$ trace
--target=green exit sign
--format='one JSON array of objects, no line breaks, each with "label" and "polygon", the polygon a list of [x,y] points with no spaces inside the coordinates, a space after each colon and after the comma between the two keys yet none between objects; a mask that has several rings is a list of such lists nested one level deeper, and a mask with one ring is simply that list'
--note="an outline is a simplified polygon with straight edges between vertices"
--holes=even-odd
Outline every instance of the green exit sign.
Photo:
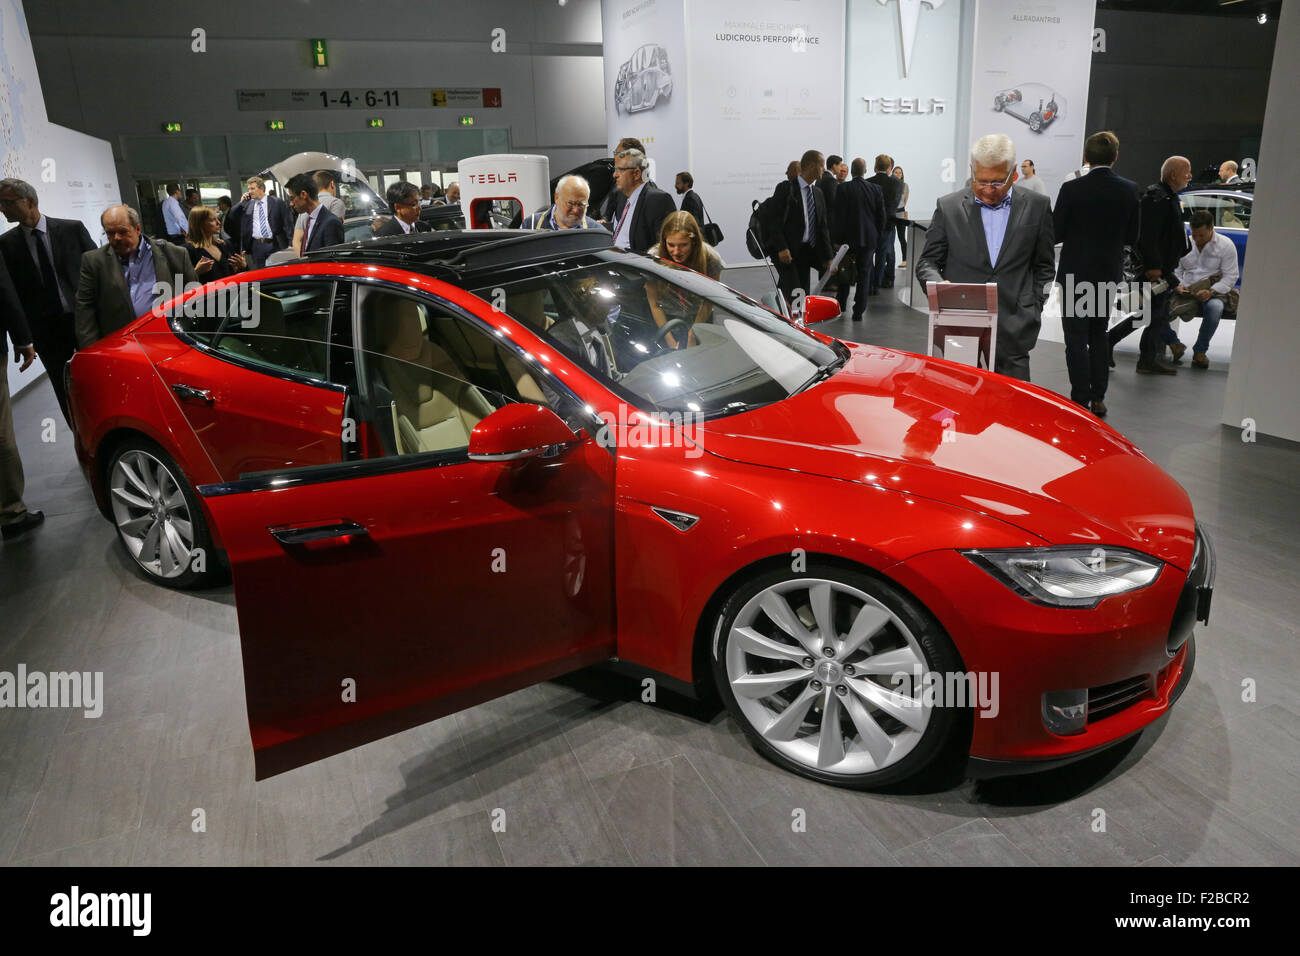
[{"label": "green exit sign", "polygon": [[384,124],[383,118],[371,118],[367,120],[369,128],[383,128]]},{"label": "green exit sign", "polygon": [[167,133],[178,133],[182,132],[182,122],[167,122],[162,125],[163,131]]},{"label": "green exit sign", "polygon": [[474,116],[462,116],[458,118],[461,126],[473,126],[475,122]]},{"label": "green exit sign", "polygon": [[324,39],[310,39],[313,66],[317,68],[328,68],[328,58],[326,42]]},{"label": "green exit sign", "polygon": [[267,120],[267,127],[269,131],[283,131],[285,128],[285,122],[282,120]]}]

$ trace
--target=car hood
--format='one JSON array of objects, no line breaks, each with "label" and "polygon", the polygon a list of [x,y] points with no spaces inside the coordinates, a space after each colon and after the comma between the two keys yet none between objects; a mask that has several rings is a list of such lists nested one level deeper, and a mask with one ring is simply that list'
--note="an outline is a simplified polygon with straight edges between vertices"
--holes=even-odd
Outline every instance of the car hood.
[{"label": "car hood", "polygon": [[1193,553],[1195,525],[1191,503],[1183,488],[1124,437],[1062,397],[1035,386],[956,363],[846,342],[851,354],[842,368],[829,378],[779,403],[704,423],[697,434],[705,451],[733,460],[864,483],[951,504],[1010,523],[1052,544],[1129,546],[1186,569]]}]

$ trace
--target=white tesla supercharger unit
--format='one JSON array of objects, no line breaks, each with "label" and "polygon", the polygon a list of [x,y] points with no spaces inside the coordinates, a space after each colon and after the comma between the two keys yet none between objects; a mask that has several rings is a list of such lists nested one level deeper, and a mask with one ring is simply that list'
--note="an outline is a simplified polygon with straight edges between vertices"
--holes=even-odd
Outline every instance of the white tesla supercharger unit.
[{"label": "white tesla supercharger unit", "polygon": [[468,228],[500,228],[549,205],[551,201],[549,185],[549,158],[543,155],[519,154],[488,154],[461,159],[458,165],[457,175],[461,193],[460,205],[465,214]]}]

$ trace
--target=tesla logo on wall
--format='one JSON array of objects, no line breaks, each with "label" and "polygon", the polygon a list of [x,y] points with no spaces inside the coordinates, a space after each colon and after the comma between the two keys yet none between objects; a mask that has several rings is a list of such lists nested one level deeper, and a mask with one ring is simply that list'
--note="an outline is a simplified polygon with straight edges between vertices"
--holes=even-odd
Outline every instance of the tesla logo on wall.
[{"label": "tesla logo on wall", "polygon": [[[896,0],[898,7],[899,23],[903,55],[903,77],[908,76],[917,30],[921,6],[924,2],[933,10],[943,5],[944,0]],[[891,0],[876,0],[882,5],[887,5]]]},{"label": "tesla logo on wall", "polygon": [[480,184],[500,184],[518,182],[517,173],[511,172],[509,173],[487,173],[479,174],[469,173],[468,177],[471,183]]}]

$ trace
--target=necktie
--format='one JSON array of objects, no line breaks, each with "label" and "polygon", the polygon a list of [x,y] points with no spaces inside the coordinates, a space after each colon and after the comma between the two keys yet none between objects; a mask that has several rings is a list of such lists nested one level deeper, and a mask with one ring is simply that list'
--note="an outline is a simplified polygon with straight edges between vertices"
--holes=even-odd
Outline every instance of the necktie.
[{"label": "necktie", "polygon": [[313,217],[309,215],[304,232],[302,248],[305,253],[309,248],[309,242],[313,221]]},{"label": "necktie", "polygon": [[63,313],[60,291],[49,253],[44,242],[44,234],[35,230],[34,235],[44,290],[46,313],[50,316],[57,316]]},{"label": "necktie", "polygon": [[270,231],[265,206],[266,200],[262,199],[257,201],[258,223],[260,227],[260,234],[259,238],[270,238]]},{"label": "necktie", "polygon": [[806,223],[804,242],[811,244],[813,241],[815,233],[815,205],[812,194],[812,186],[805,183],[804,190],[804,199]]}]

